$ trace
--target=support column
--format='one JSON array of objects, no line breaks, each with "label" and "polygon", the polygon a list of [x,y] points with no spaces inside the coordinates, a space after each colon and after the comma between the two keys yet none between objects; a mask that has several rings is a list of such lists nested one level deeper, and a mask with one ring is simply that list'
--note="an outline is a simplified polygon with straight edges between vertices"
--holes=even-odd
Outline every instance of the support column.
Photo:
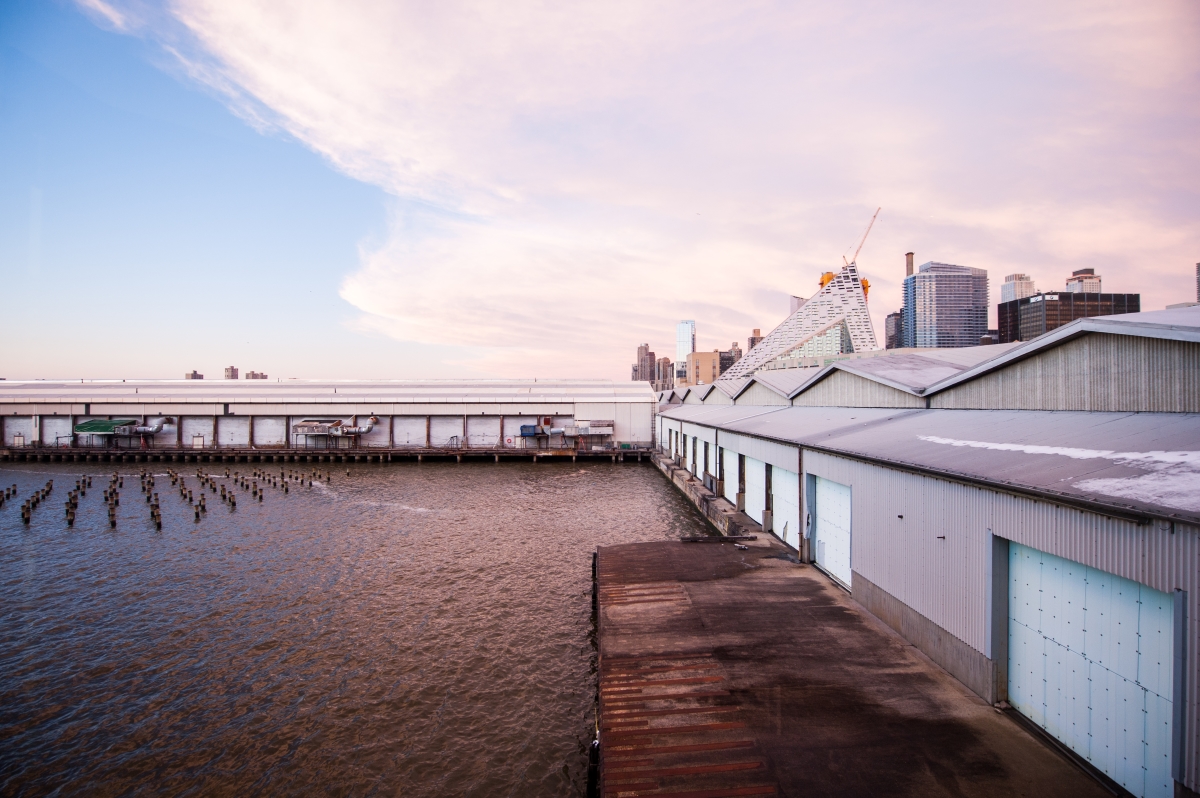
[{"label": "support column", "polygon": [[431,417],[427,415],[426,418],[426,424],[425,447],[426,449],[431,448]]}]

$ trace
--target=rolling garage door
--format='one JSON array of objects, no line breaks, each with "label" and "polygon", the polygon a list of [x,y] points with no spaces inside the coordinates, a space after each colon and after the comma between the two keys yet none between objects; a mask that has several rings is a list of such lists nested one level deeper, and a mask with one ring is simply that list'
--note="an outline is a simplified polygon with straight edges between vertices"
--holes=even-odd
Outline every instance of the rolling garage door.
[{"label": "rolling garage door", "polygon": [[816,518],[813,548],[816,564],[849,588],[851,584],[851,487],[819,477],[815,477],[815,504]]},{"label": "rolling garage door", "polygon": [[763,521],[763,514],[765,510],[766,494],[766,482],[765,465],[762,461],[746,456],[744,460],[745,474],[745,513],[760,525]]},{"label": "rolling garage door", "polygon": [[1173,597],[1135,582],[1014,543],[1010,547],[1009,644],[1009,703],[1136,796],[1173,796],[1172,761]]}]

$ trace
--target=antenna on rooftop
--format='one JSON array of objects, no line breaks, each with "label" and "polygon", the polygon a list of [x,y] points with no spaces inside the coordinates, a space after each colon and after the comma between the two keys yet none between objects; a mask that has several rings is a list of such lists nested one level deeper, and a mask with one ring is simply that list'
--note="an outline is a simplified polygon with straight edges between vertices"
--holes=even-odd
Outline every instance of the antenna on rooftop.
[{"label": "antenna on rooftop", "polygon": [[848,266],[851,262],[856,264],[857,258],[866,240],[882,207],[878,207],[869,224],[855,252],[854,256],[850,261],[846,261],[845,253],[843,256],[843,262]]}]

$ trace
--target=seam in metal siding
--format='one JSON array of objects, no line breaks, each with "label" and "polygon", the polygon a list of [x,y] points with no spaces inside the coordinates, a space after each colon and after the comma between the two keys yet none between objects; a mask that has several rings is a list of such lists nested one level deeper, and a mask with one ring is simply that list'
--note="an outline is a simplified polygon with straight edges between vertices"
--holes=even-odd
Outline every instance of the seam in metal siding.
[{"label": "seam in metal siding", "polygon": [[1200,343],[1100,333],[1091,333],[930,397],[932,408],[1075,410],[1126,412],[1200,412]]},{"label": "seam in metal siding", "polygon": [[797,406],[880,407],[914,407],[925,408],[925,399],[851,373],[833,370],[827,377],[795,397],[790,404]]},{"label": "seam in metal siding", "polygon": [[981,653],[989,655],[990,532],[1026,546],[1133,580],[1169,594],[1178,589],[1187,591],[1189,644],[1186,697],[1187,733],[1187,786],[1195,790],[1200,782],[1200,739],[1197,735],[1200,675],[1200,527],[1162,522],[1143,525],[1061,505],[892,469],[805,449],[804,471],[853,486],[853,569]]}]

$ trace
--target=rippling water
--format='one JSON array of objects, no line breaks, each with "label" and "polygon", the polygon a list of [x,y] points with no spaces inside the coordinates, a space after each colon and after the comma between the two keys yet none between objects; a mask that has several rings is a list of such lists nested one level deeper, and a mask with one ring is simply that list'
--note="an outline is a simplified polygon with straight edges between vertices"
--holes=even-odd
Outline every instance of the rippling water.
[{"label": "rippling water", "polygon": [[[0,487],[18,484],[21,498],[0,508],[0,792],[5,794],[284,793],[522,796],[584,794],[595,680],[591,630],[591,554],[597,545],[668,538],[702,531],[703,521],[652,467],[635,465],[501,464],[425,464],[339,467],[328,486],[268,492],[261,505],[242,492],[234,513],[208,492],[209,513],[199,524],[156,466],[165,525],[155,533],[135,472],[126,465],[117,530],[109,529],[101,494],[111,470],[92,468],[93,481],[73,530],[65,525],[63,503],[82,467],[0,467]],[[20,522],[19,504],[50,478],[56,485],[27,528]],[[195,468],[180,466],[195,491]]]}]

